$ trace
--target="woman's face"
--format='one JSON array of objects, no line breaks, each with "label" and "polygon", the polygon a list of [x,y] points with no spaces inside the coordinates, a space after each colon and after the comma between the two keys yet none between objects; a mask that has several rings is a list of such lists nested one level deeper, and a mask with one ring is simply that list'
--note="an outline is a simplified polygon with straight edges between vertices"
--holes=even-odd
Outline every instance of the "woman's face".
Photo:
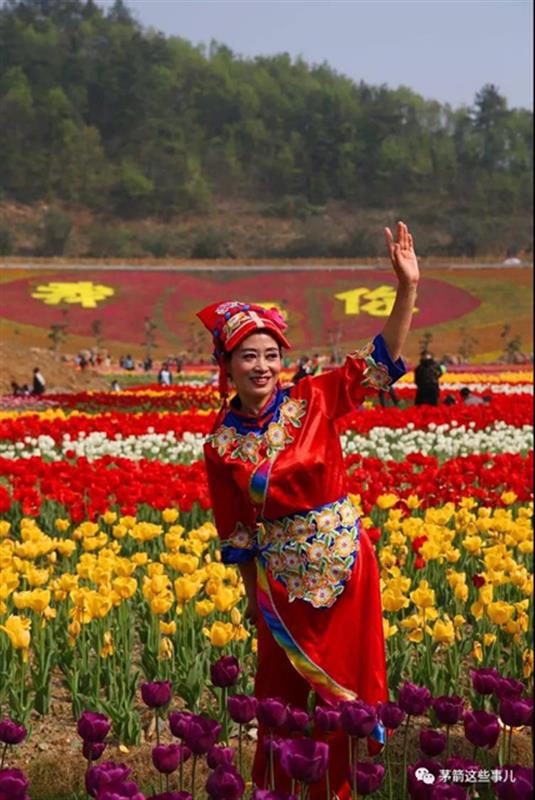
[{"label": "woman's face", "polygon": [[269,399],[278,381],[282,366],[280,348],[275,339],[267,333],[254,333],[242,341],[232,352],[229,365],[229,374],[235,386],[243,405],[250,410],[260,410]]}]

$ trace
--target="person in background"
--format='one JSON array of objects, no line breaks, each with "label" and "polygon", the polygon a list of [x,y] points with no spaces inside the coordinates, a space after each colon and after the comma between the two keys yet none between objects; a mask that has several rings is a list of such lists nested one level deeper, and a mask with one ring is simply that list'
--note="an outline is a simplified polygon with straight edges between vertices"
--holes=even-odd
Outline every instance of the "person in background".
[{"label": "person in background", "polygon": [[420,361],[414,372],[415,383],[417,388],[415,402],[416,406],[423,405],[430,405],[437,406],[439,402],[440,387],[439,382],[441,376],[445,370],[443,366],[435,360],[432,354],[426,351],[421,354]]},{"label": "person in background", "polygon": [[382,407],[386,407],[387,396],[388,398],[389,396],[394,406],[399,406],[399,399],[395,391],[392,385],[385,390],[379,391],[379,402]]},{"label": "person in background", "polygon": [[117,392],[121,391],[121,387],[117,379],[114,379],[111,384],[111,391],[116,392]]},{"label": "person in background", "polygon": [[168,365],[166,361],[162,366],[158,375],[158,383],[163,386],[168,386],[172,384],[172,376]]},{"label": "person in background", "polygon": [[469,387],[465,386],[460,391],[460,395],[462,402],[466,405],[479,405],[485,403],[484,399],[483,399],[476,395],[474,395]]},{"label": "person in background", "polygon": [[310,369],[310,361],[309,357],[305,355],[300,358],[298,362],[298,368],[296,372],[293,376],[291,380],[292,383],[295,384],[300,380],[305,377],[309,375],[313,374]]},{"label": "person in background", "polygon": [[40,367],[35,367],[33,373],[32,395],[40,395],[44,394],[45,390],[45,380],[39,368]]},{"label": "person in background", "polygon": [[444,401],[444,405],[450,406],[455,404],[456,403],[455,398],[452,394],[448,394],[445,398]]}]

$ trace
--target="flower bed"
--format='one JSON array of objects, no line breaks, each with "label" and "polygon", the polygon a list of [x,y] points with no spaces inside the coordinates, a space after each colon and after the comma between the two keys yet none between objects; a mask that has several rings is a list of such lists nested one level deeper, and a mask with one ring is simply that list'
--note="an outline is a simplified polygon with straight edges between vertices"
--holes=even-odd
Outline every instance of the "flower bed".
[{"label": "flower bed", "polygon": [[[119,412],[114,396],[80,396],[81,414],[74,403],[39,413],[3,414],[0,425],[0,615],[0,708],[13,722],[0,722],[0,741],[13,746],[29,720],[49,715],[53,682],[60,681],[68,695],[88,760],[87,787],[91,797],[143,797],[124,786],[130,779],[124,767],[96,765],[111,734],[125,744],[139,741],[141,730],[140,684],[172,685],[172,695],[160,706],[142,699],[167,719],[167,708],[194,714],[169,725],[153,756],[152,796],[170,800],[194,786],[193,756],[181,767],[208,713],[212,718],[213,749],[203,787],[209,797],[223,797],[223,783],[233,784],[236,798],[245,793],[239,731],[255,725],[259,710],[241,724],[227,694],[251,695],[256,637],[242,620],[244,593],[237,569],[220,564],[200,446],[214,419],[211,391],[181,387],[171,392],[123,392]],[[465,797],[468,781],[451,779],[454,771],[479,775],[478,791],[505,797],[529,786],[529,776],[510,757],[533,713],[527,697],[533,681],[532,619],[533,541],[531,532],[532,464],[530,453],[532,398],[518,392],[514,399],[496,394],[489,405],[428,408],[364,408],[347,417],[340,426],[353,498],[377,552],[381,573],[390,690],[398,705],[372,709],[350,704],[327,722],[318,711],[300,718],[295,710],[283,709],[296,726],[290,741],[272,752],[303,797],[311,771],[298,775],[296,763],[324,765],[329,754],[309,737],[311,726],[341,725],[352,744],[353,793],[401,797],[405,789],[414,797]],[[422,759],[408,764],[406,743],[383,757],[365,758],[356,743],[378,714],[388,728],[416,726]],[[26,797],[25,776],[0,768],[0,797]],[[450,746],[455,730],[476,748],[475,760],[454,761]],[[213,669],[223,655],[241,664],[231,683],[222,687]],[[419,778],[424,770],[434,776],[435,794]],[[87,710],[106,715],[97,739],[91,726],[101,724]],[[192,411],[196,396],[204,398],[206,412]],[[501,769],[510,769],[509,779],[496,777]],[[4,783],[20,794],[7,795]],[[235,754],[220,749],[231,743]]]}]

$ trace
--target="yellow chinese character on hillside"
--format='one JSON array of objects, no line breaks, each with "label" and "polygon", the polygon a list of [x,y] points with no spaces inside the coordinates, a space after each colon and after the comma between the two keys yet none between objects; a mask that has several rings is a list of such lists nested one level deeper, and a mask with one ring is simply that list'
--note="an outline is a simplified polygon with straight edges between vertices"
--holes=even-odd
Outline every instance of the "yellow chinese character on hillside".
[{"label": "yellow chinese character on hillside", "polygon": [[377,317],[386,317],[390,315],[395,299],[396,292],[394,287],[389,285],[382,285],[374,289],[363,287],[341,293],[335,295],[336,299],[342,300],[345,304],[345,315],[356,315],[364,313]]},{"label": "yellow chinese character on hillside", "polygon": [[97,308],[97,303],[115,294],[114,289],[100,284],[95,284],[90,281],[81,281],[72,283],[66,282],[53,282],[38,286],[31,296],[42,301],[48,305],[57,305],[62,303],[79,304],[84,308]]}]

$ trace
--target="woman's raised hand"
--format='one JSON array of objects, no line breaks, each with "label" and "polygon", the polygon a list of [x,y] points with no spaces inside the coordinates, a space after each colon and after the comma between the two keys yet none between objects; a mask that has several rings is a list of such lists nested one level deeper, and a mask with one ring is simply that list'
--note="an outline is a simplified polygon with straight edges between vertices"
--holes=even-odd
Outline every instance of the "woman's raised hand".
[{"label": "woman's raised hand", "polygon": [[417,284],[419,279],[419,271],[417,258],[414,249],[412,236],[407,227],[403,222],[399,221],[397,224],[396,234],[397,242],[394,238],[390,228],[386,227],[384,230],[388,249],[391,261],[399,281],[402,284]]}]

